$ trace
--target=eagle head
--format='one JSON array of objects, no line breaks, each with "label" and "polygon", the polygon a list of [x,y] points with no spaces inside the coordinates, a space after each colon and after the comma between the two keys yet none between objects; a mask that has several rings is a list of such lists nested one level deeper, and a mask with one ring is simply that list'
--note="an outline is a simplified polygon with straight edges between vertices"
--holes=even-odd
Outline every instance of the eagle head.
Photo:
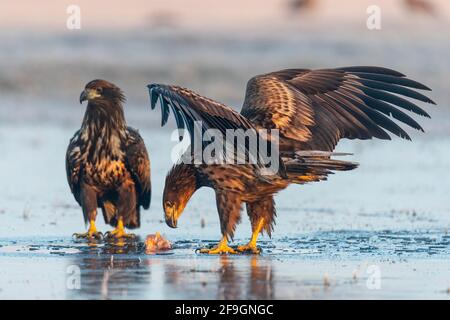
[{"label": "eagle head", "polygon": [[123,92],[120,88],[113,84],[105,80],[97,79],[98,80],[93,80],[86,84],[85,88],[80,95],[79,102],[80,100],[80,104],[86,100],[89,102],[113,101],[118,102],[125,102],[125,96]]},{"label": "eagle head", "polygon": [[197,180],[195,173],[195,169],[193,165],[183,164],[176,164],[169,173],[166,179],[163,197],[163,205],[165,216],[165,220],[167,225],[172,228],[177,228],[177,222],[188,202],[191,197],[198,188]]}]

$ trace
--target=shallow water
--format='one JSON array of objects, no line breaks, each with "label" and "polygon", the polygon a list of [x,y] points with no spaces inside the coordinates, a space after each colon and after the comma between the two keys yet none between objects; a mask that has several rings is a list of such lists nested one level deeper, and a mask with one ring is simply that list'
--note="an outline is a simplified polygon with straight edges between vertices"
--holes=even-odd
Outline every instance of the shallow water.
[{"label": "shallow water", "polygon": [[[438,136],[428,139],[418,136],[413,143],[396,140],[389,142],[343,142],[338,149],[355,153],[349,159],[360,162],[361,166],[354,171],[335,174],[327,181],[304,186],[291,186],[276,197],[278,217],[273,239],[261,237],[262,256],[241,255],[228,257],[206,256],[194,253],[197,248],[212,245],[220,235],[213,191],[205,189],[195,194],[180,220],[178,229],[169,229],[163,221],[161,199],[165,174],[170,167],[170,143],[170,131],[140,130],[152,156],[152,176],[154,192],[151,209],[143,212],[142,227],[136,232],[141,241],[124,247],[101,243],[95,244],[75,241],[69,236],[84,229],[81,212],[72,197],[65,180],[64,153],[68,140],[75,128],[27,126],[4,126],[0,128],[0,146],[4,152],[0,167],[7,168],[0,190],[1,197],[0,216],[4,222],[0,226],[0,298],[112,299],[117,298],[206,299],[213,298],[234,299],[297,298],[449,298],[447,291],[450,286],[450,205],[447,200],[450,181],[441,178],[441,173],[448,170],[450,141]],[[174,250],[158,255],[145,255],[142,242],[146,234],[160,232],[174,243]],[[244,243],[249,235],[250,227],[244,211],[242,222],[238,228],[233,245]],[[374,270],[380,281],[380,290],[370,285]],[[73,272],[80,280],[80,289],[73,289]],[[103,231],[111,230],[99,218],[99,228]],[[18,147],[22,156],[16,158]]]},{"label": "shallow water", "polygon": [[[152,256],[143,254],[143,244],[121,246],[98,244],[75,243],[71,238],[54,238],[24,239],[0,242],[0,260],[2,264],[0,297],[14,298],[127,299],[288,299],[311,298],[428,298],[447,299],[448,264],[450,236],[437,233],[412,233],[371,232],[349,232],[341,231],[336,233],[318,233],[297,238],[260,243],[264,253],[260,256],[245,255],[233,256],[207,256],[194,254],[194,250],[199,246],[210,244],[207,240],[177,241],[172,252]],[[380,277],[380,287],[371,286],[374,269]]]}]

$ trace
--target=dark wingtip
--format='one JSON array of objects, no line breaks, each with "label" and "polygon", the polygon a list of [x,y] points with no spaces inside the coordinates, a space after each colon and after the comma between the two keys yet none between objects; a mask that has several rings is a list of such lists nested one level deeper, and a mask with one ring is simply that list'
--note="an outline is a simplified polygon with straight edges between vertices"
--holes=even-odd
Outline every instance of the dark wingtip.
[{"label": "dark wingtip", "polygon": [[421,115],[427,118],[430,118],[431,120],[431,116],[427,113],[423,114],[425,115]]},{"label": "dark wingtip", "polygon": [[406,135],[404,134],[400,136],[402,138],[409,141],[412,141],[411,137],[407,134]]},{"label": "dark wingtip", "polygon": [[[432,91],[432,89],[426,85],[420,82],[407,78],[405,78],[406,81],[410,82],[410,84],[414,85],[413,87],[417,89],[423,90],[426,91]],[[402,77],[406,77],[405,75]],[[431,100],[430,98],[429,100]]]},{"label": "dark wingtip", "polygon": [[157,86],[153,84],[149,85],[148,85],[150,98],[151,109],[154,110],[159,97],[159,94],[158,94],[154,92],[153,93],[153,89]]},{"label": "dark wingtip", "polygon": [[346,67],[341,67],[336,69],[348,72],[363,72],[379,74],[385,74],[393,76],[401,77],[405,77],[405,75],[395,70],[383,67],[369,66],[350,66]]},{"label": "dark wingtip", "polygon": [[433,90],[429,87],[421,83],[422,87],[420,89],[427,91],[431,91]]}]

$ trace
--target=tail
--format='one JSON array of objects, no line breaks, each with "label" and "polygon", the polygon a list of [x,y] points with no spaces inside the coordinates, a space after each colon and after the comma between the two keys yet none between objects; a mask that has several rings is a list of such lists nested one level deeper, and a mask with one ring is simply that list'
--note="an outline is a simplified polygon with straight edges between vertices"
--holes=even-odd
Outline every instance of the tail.
[{"label": "tail", "polygon": [[[101,203],[101,207],[104,219],[106,224],[112,224],[112,221],[115,220],[115,217],[117,213],[117,209],[115,205],[110,201],[103,201],[105,202]],[[117,224],[117,222],[114,223]]]},{"label": "tail", "polygon": [[[105,223],[110,225],[116,227],[118,223],[117,207],[113,202],[109,201],[104,201],[101,206]],[[140,227],[140,208],[138,204],[136,207],[131,209],[131,211],[124,215],[124,224],[126,228],[131,229],[135,229]]]},{"label": "tail", "polygon": [[309,182],[326,180],[328,175],[335,173],[332,171],[346,171],[354,169],[359,166],[357,163],[332,159],[331,156],[339,156],[350,155],[345,153],[338,153],[318,151],[297,151],[294,156],[284,160],[285,165],[288,178],[291,182],[291,183],[302,184]]}]

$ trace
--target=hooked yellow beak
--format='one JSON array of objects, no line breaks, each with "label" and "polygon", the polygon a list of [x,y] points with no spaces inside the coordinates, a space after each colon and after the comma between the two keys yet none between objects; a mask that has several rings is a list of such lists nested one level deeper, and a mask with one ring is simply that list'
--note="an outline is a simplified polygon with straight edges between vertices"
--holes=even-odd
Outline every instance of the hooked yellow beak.
[{"label": "hooked yellow beak", "polygon": [[88,100],[93,100],[93,99],[101,97],[101,93],[100,95],[96,90],[90,89],[84,89],[80,95],[80,99],[79,97],[80,105],[83,101]]},{"label": "hooked yellow beak", "polygon": [[80,95],[79,100],[80,104],[84,101],[88,99],[88,96],[86,90],[83,90]]},{"label": "hooked yellow beak", "polygon": [[170,207],[166,207],[165,210],[165,220],[167,225],[172,228],[177,228],[177,224],[178,216],[174,206]]}]

